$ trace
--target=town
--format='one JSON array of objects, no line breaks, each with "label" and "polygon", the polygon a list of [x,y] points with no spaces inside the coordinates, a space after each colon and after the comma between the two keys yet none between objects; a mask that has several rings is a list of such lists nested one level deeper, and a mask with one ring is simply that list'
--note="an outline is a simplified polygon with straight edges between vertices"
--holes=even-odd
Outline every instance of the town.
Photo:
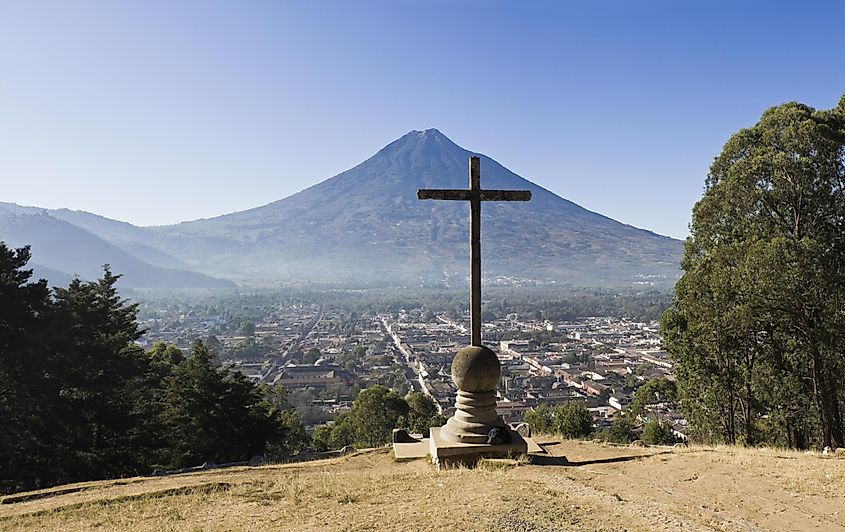
[{"label": "town", "polygon": [[[447,417],[453,413],[456,390],[450,375],[451,362],[459,348],[468,343],[468,312],[436,311],[417,306],[382,312],[375,310],[354,311],[340,305],[329,305],[302,299],[277,302],[268,297],[249,304],[199,304],[143,302],[139,319],[148,332],[139,342],[147,348],[160,341],[188,350],[192,341],[203,340],[216,352],[222,364],[256,382],[285,387],[288,402],[295,407],[309,431],[332,421],[341,413],[348,410],[358,391],[376,383],[405,394],[415,390],[433,398],[439,413]],[[483,342],[495,351],[502,365],[497,410],[506,422],[519,423],[530,409],[543,405],[551,407],[568,402],[579,402],[591,413],[596,431],[609,426],[631,402],[637,388],[651,379],[674,379],[673,364],[667,352],[662,350],[657,321],[642,322],[612,317],[584,317],[568,320],[543,319],[537,311],[494,315],[486,312],[482,333]],[[685,439],[687,422],[675,405],[658,403],[647,413],[669,423],[676,438]]]}]

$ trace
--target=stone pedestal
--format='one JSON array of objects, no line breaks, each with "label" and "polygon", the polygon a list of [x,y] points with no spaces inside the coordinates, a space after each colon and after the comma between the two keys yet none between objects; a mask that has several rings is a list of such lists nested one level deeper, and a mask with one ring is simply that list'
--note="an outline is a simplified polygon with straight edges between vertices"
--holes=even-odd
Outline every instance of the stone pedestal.
[{"label": "stone pedestal", "polygon": [[491,391],[485,392],[471,392],[459,390],[457,394],[455,403],[456,409],[455,414],[447,422],[442,431],[443,438],[459,443],[465,443],[486,444],[491,430],[495,428],[507,429],[506,425],[496,412],[496,401],[495,392]]},{"label": "stone pedestal", "polygon": [[459,350],[452,364],[452,377],[458,389],[455,413],[442,428],[432,428],[429,445],[432,461],[438,466],[448,463],[473,464],[481,457],[503,457],[527,453],[527,445],[524,439],[503,422],[496,412],[495,390],[502,368],[495,353],[485,346],[469,346]]}]

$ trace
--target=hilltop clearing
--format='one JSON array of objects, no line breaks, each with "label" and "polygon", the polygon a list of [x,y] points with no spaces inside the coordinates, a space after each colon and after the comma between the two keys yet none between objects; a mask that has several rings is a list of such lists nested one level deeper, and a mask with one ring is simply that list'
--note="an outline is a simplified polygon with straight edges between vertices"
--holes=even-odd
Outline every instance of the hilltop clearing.
[{"label": "hilltop clearing", "polygon": [[434,470],[425,460],[395,463],[386,449],[371,450],[329,460],[252,468],[216,470],[166,477],[126,479],[70,485],[0,499],[0,528],[81,530],[94,528],[143,530],[226,529],[335,530],[687,530],[845,530],[845,460],[786,451],[732,448],[661,448],[611,447],[588,442],[541,439],[551,453],[538,464],[491,463],[477,469]]}]

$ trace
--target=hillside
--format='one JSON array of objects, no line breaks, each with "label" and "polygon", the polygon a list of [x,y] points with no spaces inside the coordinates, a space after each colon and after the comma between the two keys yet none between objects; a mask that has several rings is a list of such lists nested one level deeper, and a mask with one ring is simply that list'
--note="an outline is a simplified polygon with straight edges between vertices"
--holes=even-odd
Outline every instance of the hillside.
[{"label": "hillside", "polygon": [[[468,158],[476,154],[460,147],[436,129],[409,132],[357,166],[287,198],[246,211],[156,229],[166,238],[160,244],[193,266],[214,265],[211,273],[233,278],[247,271],[250,276],[374,280],[442,280],[457,277],[462,284],[467,274],[468,206],[462,202],[419,201],[416,196],[418,188],[467,188]],[[681,242],[627,225],[583,208],[515,174],[487,156],[481,155],[481,180],[483,188],[528,189],[534,194],[530,203],[486,202],[482,208],[483,265],[486,275],[512,275],[590,285],[610,283],[629,284],[646,277],[672,283],[679,270]]]},{"label": "hillside", "polygon": [[[0,240],[12,247],[31,246],[34,269],[38,277],[45,277],[54,285],[64,285],[76,275],[85,280],[91,280],[101,277],[103,264],[109,264],[113,272],[123,275],[120,285],[131,288],[221,288],[235,286],[230,281],[214,278],[185,267],[181,269],[175,259],[168,261],[164,253],[136,246],[142,256],[153,257],[152,263],[116,244],[105,240],[79,226],[33,208],[25,208],[10,204],[0,204]],[[174,267],[164,266],[168,263]]]},{"label": "hillside", "polygon": [[233,529],[326,530],[481,530],[523,531],[548,530],[845,530],[845,460],[787,451],[734,448],[645,448],[609,447],[589,442],[543,440],[551,454],[540,464],[436,471],[423,460],[395,464],[386,450],[366,451],[335,459],[284,465],[207,471],[167,477],[151,477],[78,484],[0,499],[0,528],[66,530],[110,529],[133,530]]},{"label": "hillside", "polygon": [[[115,250],[155,268],[219,277],[258,287],[280,281],[341,281],[395,285],[418,285],[421,281],[465,287],[468,256],[468,206],[462,202],[420,201],[415,194],[419,188],[467,188],[468,158],[476,153],[461,148],[436,129],[409,132],[353,168],[288,197],[248,210],[169,226],[141,227],[86,212],[63,209],[48,210],[0,202],[0,218],[17,217],[17,224],[0,224],[0,240],[22,242],[34,235],[19,223],[39,221],[38,216],[65,223],[60,238],[53,238],[55,256],[41,261],[44,250],[34,247],[35,261],[65,274],[82,273],[79,265],[62,260],[85,249],[85,258],[95,266],[109,261],[117,272],[126,273],[126,284],[139,275],[118,268]],[[487,156],[481,155],[482,188],[531,189],[531,202],[486,202],[482,208],[483,273],[486,279],[501,275],[582,286],[624,285],[647,282],[670,287],[678,277],[682,242],[627,225],[583,208],[515,174]],[[160,286],[218,286],[221,281],[181,276],[160,282]],[[149,271],[144,284],[157,278]]]}]

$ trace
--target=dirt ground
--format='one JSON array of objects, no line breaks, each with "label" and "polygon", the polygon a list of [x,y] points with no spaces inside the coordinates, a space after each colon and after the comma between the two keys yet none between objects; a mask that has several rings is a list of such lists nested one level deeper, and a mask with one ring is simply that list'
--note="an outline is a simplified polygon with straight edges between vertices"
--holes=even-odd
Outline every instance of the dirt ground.
[{"label": "dirt ground", "polygon": [[81,530],[100,529],[143,530],[491,530],[514,531],[573,530],[845,530],[845,460],[779,450],[729,448],[648,448],[604,446],[596,443],[539,439],[550,453],[528,462],[492,462],[478,468],[437,471],[424,460],[396,463],[387,450],[366,451],[332,460],[285,465],[217,470],[166,477],[148,477],[70,485],[0,499],[0,529]]}]

